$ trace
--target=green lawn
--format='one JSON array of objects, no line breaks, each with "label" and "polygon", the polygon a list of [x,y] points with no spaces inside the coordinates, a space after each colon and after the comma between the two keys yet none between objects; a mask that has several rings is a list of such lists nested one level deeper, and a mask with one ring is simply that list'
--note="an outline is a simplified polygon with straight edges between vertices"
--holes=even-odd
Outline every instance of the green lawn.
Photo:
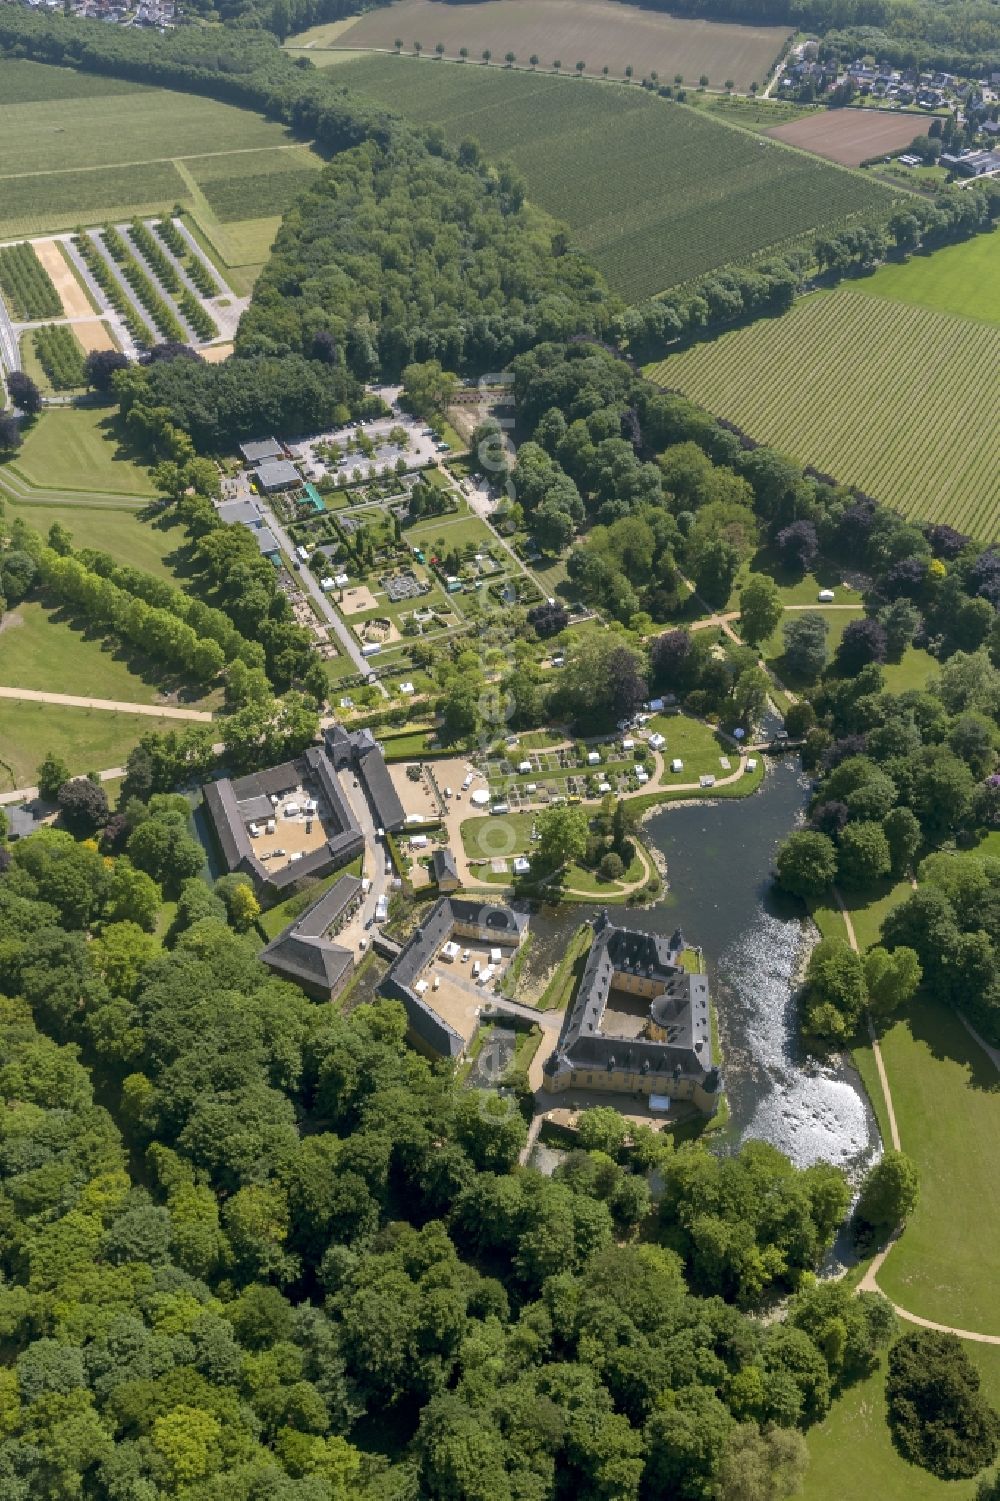
[{"label": "green lawn", "polygon": [[164,676],[154,665],[107,643],[103,635],[88,635],[83,622],[75,623],[62,609],[54,609],[35,601],[25,601],[7,613],[0,627],[0,685],[154,705],[163,693],[180,692],[179,701],[196,707],[212,706],[221,701],[221,691],[210,695],[207,701],[201,694],[184,692],[186,686]]},{"label": "green lawn", "polygon": [[34,784],[37,767],[48,753],[63,757],[73,775],[123,765],[128,754],[143,734],[177,728],[178,722],[157,717],[4,701],[0,713],[2,732],[0,736],[0,791]]},{"label": "green lawn", "polygon": [[178,528],[140,520],[133,510],[91,507],[85,504],[53,505],[46,503],[26,503],[9,499],[0,491],[7,515],[12,519],[16,516],[44,535],[53,523],[58,522],[71,531],[75,547],[99,547],[120,562],[131,564],[153,574],[176,581],[175,573],[166,560],[177,551],[182,541]]},{"label": "green lawn", "polygon": [[0,466],[0,474],[9,467],[15,481],[19,476],[31,487],[59,492],[129,496],[141,499],[153,497],[156,492],[145,469],[133,461],[120,442],[114,412],[106,407],[86,406],[51,409],[43,412],[27,433],[20,449],[10,466]]},{"label": "green lawn", "polygon": [[972,1330],[1000,1335],[1000,1311],[995,1294],[1000,1282],[1000,1185],[996,1170],[996,1144],[1000,1136],[1000,1075],[954,1014],[937,1004],[920,1000],[882,1037],[882,1049],[903,1149],[913,1157],[920,1175],[921,1198],[900,1242],[891,1251],[879,1274],[880,1286],[893,1301],[929,1319]]},{"label": "green lawn", "polygon": [[[666,766],[663,782],[664,787],[695,781],[701,774],[712,774],[720,779],[729,775],[738,767],[738,756],[732,742],[718,734],[713,728],[702,721],[683,714],[655,716],[646,726],[646,730],[659,732],[666,737],[666,745],[660,749]],[[670,761],[677,756],[684,762],[683,771],[675,774],[669,771]],[[721,756],[727,756],[731,762],[730,773],[720,766]]]},{"label": "green lawn", "polygon": [[930,254],[915,255],[908,262],[883,266],[871,277],[857,282],[857,290],[863,293],[1000,326],[1000,234],[994,232],[978,236],[961,244],[947,246]]},{"label": "green lawn", "polygon": [[[896,882],[886,880],[869,889],[855,891],[845,888],[841,893],[850,915],[859,947],[864,950],[879,943],[881,925],[888,913],[910,895],[912,889],[908,880]],[[832,900],[811,907],[811,915],[825,937],[833,936],[846,939],[846,932],[840,910]]]},{"label": "green lawn", "polygon": [[448,551],[457,548],[460,552],[471,543],[477,550],[485,552],[495,543],[495,539],[487,526],[476,515],[445,515],[434,517],[403,530],[402,537],[407,546],[425,551],[428,556],[437,551],[440,541]]},{"label": "green lawn", "polygon": [[[794,689],[804,686],[786,665],[783,652],[783,632],[785,624],[800,612],[787,612],[778,627],[762,648],[762,654],[767,665],[789,687]],[[863,617],[863,607],[859,604],[854,610],[833,609],[817,605],[814,611],[826,620],[828,627],[827,643],[829,656],[833,656],[848,624],[852,621]]]},{"label": "green lawn", "polygon": [[[885,1418],[885,1363],[869,1378],[853,1386],[836,1402],[825,1420],[806,1432],[811,1463],[801,1493],[801,1501],[974,1501],[976,1480],[945,1482],[903,1460],[893,1446]],[[1000,1349],[968,1343],[964,1347],[981,1374],[985,1391],[995,1405],[1000,1401]]]},{"label": "green lawn", "polygon": [[783,605],[816,605],[820,590],[834,589],[837,604],[861,604],[862,597],[860,592],[844,582],[842,566],[824,559],[818,559],[813,570],[801,575],[784,567],[775,547],[762,547],[740,571],[734,584],[728,608],[739,609],[739,594],[750,572],[763,574],[773,579],[778,586]]},{"label": "green lawn", "polygon": [[927,686],[929,680],[940,674],[940,663],[924,649],[911,646],[906,649],[899,663],[888,663],[882,666],[887,690],[897,694],[913,689],[922,689]]},{"label": "green lawn", "polygon": [[530,813],[511,813],[497,817],[487,816],[470,818],[461,824],[461,834],[463,847],[467,856],[474,859],[502,858],[521,852],[528,852],[531,847],[531,830],[537,815]]}]

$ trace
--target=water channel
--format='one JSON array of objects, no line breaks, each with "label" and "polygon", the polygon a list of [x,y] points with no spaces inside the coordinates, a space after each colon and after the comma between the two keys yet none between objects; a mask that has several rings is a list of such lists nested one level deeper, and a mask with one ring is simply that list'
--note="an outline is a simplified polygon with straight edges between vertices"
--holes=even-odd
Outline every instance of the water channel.
[{"label": "water channel", "polygon": [[[667,894],[648,910],[621,911],[621,920],[651,932],[668,933],[680,925],[689,944],[703,949],[719,1020],[724,1056],[726,1089],[731,1115],[727,1136],[732,1145],[751,1137],[772,1142],[800,1166],[821,1158],[855,1170],[864,1166],[879,1149],[879,1131],[859,1078],[847,1061],[822,1062],[807,1055],[798,1041],[794,1012],[794,985],[809,944],[810,926],[803,920],[801,906],[774,893],[770,877],[775,849],[794,825],[808,794],[796,757],[772,758],[761,791],[748,798],[701,804],[679,804],[659,811],[644,825],[647,838],[666,858]],[[577,906],[548,910],[533,917],[532,965],[555,962],[573,929],[589,913]]]}]

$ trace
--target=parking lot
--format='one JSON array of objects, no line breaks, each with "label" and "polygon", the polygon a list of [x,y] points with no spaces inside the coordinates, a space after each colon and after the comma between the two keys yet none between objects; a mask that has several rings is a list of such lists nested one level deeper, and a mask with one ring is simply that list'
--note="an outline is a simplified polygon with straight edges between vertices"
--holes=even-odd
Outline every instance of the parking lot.
[{"label": "parking lot", "polygon": [[[293,457],[301,462],[306,479],[315,481],[325,478],[346,483],[354,479],[356,469],[366,475],[372,466],[381,471],[387,466],[394,468],[401,457],[410,471],[435,463],[440,455],[438,441],[427,433],[427,422],[399,410],[394,404],[389,417],[349,425],[336,430],[321,433],[300,442],[289,444]],[[404,443],[389,440],[394,429],[406,434]],[[359,439],[374,446],[367,454],[358,447]],[[339,459],[324,450],[340,450]],[[383,399],[388,400],[390,393],[382,391]]]}]

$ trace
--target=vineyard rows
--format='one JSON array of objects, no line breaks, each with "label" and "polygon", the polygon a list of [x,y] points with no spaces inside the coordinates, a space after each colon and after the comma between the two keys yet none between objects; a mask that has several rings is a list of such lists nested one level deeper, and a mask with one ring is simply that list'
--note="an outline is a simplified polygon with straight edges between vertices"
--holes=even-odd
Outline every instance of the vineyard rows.
[{"label": "vineyard rows", "polygon": [[648,370],[653,379],[684,391],[718,415],[731,419],[753,436],[869,492],[914,519],[945,522],[986,541],[1000,534],[1000,329],[925,309],[842,290],[803,298],[783,318],[762,322],[671,357]]},{"label": "vineyard rows", "polygon": [[493,157],[510,157],[527,178],[529,199],[568,224],[578,242],[598,264],[612,288],[631,300],[642,299],[725,265],[744,262],[797,238],[835,229],[858,214],[891,213],[896,195],[881,183],[721,122],[707,113],[656,98],[640,90],[499,70],[436,68],[402,58],[347,62],[340,67],[344,81],[422,123],[439,123],[453,143],[474,135]]},{"label": "vineyard rows", "polygon": [[60,297],[51,279],[29,243],[24,242],[0,249],[0,287],[11,315],[14,319],[27,321],[61,316],[63,311]]}]

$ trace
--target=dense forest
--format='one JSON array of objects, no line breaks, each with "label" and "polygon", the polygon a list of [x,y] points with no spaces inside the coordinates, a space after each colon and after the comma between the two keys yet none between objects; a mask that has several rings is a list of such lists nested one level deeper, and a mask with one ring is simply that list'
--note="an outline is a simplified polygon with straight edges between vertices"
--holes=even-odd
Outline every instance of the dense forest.
[{"label": "dense forest", "polygon": [[[551,1179],[516,1165],[527,1131],[516,1101],[458,1088],[449,1065],[431,1064],[404,1046],[405,1016],[396,1004],[362,1005],[348,1017],[312,1002],[259,965],[239,880],[204,884],[183,797],[156,795],[114,817],[92,809],[89,839],[47,829],[0,851],[0,1155],[0,1252],[5,1363],[0,1475],[11,1501],[155,1501],[159,1498],[481,1498],[744,1497],[748,1467],[761,1498],[787,1495],[804,1465],[800,1430],[824,1415],[836,1390],[868,1370],[893,1329],[887,1304],[809,1278],[848,1206],[843,1174],[823,1164],[797,1171],[775,1149],[751,1143],[729,1160],[640,1131],[627,1151],[615,1112],[592,1111],[575,1150]],[[747,1315],[778,1291],[795,1292],[786,1323],[758,1323]],[[664,1189],[652,1207],[646,1177],[655,1167]]]},{"label": "dense forest", "polygon": [[239,330],[238,353],[310,353],[318,332],[330,337],[358,378],[398,377],[408,363],[436,358],[452,371],[502,369],[514,355],[542,339],[565,337],[579,331],[602,332],[608,318],[607,299],[597,272],[545,224],[535,225],[523,206],[524,183],[512,168],[483,166],[472,143],[455,153],[433,139],[429,147],[414,137],[396,142],[391,152],[373,143],[339,155],[287,215]]}]

